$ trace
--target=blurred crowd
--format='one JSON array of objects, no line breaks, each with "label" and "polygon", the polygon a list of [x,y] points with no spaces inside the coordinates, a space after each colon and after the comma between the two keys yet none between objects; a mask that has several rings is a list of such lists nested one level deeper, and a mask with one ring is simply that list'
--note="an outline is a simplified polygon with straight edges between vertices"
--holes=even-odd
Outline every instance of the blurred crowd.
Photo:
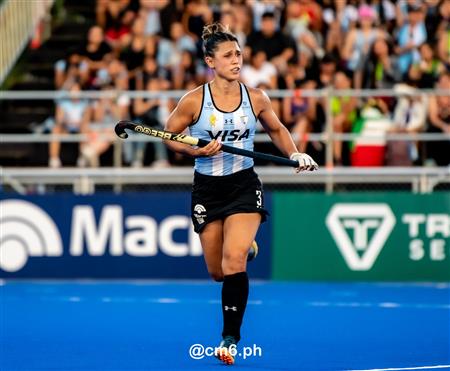
[{"label": "blurred crowd", "polygon": [[[100,166],[102,155],[110,149],[113,139],[107,140],[101,133],[108,133],[119,119],[128,119],[161,128],[177,102],[161,95],[154,99],[130,98],[126,92],[135,90],[162,91],[177,89],[189,90],[210,80],[212,75],[203,62],[201,35],[203,26],[216,20],[227,25],[238,38],[244,57],[241,79],[247,85],[264,89],[288,89],[294,91],[293,97],[272,98],[273,109],[292,133],[301,151],[306,151],[324,163],[324,142],[308,140],[310,133],[324,133],[328,121],[335,133],[361,133],[360,137],[352,142],[334,141],[333,151],[334,165],[375,166],[450,165],[450,142],[446,140],[429,142],[413,141],[386,141],[385,133],[450,133],[450,96],[428,96],[416,94],[418,88],[450,90],[450,0],[405,1],[377,0],[358,1],[354,0],[239,0],[217,1],[195,0],[96,0],[96,25],[90,28],[84,44],[68,49],[67,58],[55,63],[55,88],[73,92],[72,99],[58,100],[52,133],[86,133],[90,139],[80,144],[78,166]],[[162,143],[125,142],[123,162],[127,165],[139,167],[149,162],[156,167],[167,167],[182,160],[168,153]],[[399,93],[397,98],[374,95],[370,98],[347,96],[332,97],[328,107],[324,98],[303,96],[302,91],[325,88],[346,89],[391,89]],[[85,100],[77,97],[76,92],[90,90],[115,91],[109,98]],[[49,166],[62,167],[59,141],[50,143]],[[365,134],[377,136],[369,139]]]}]

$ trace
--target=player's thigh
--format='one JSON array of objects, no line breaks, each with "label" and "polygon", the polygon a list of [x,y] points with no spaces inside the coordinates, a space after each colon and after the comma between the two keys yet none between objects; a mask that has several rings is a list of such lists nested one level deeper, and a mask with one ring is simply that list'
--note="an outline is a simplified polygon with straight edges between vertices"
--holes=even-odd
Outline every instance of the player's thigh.
[{"label": "player's thigh", "polygon": [[211,275],[213,279],[218,280],[223,276],[222,272],[223,238],[223,220],[214,220],[206,225],[203,229],[199,234],[205,260],[209,274]]},{"label": "player's thigh", "polygon": [[239,213],[231,215],[225,218],[223,226],[223,252],[224,258],[231,257],[237,257],[246,258],[249,249],[256,236],[261,220],[261,215],[258,213]]}]

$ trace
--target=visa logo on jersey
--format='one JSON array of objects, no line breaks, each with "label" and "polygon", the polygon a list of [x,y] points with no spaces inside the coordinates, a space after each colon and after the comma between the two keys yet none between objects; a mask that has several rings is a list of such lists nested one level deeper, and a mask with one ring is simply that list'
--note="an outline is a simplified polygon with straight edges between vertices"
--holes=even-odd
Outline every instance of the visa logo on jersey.
[{"label": "visa logo on jersey", "polygon": [[250,134],[250,130],[248,129],[242,132],[238,129],[233,129],[235,130],[220,130],[215,133],[214,133],[210,130],[206,130],[211,140],[212,139],[221,139],[222,142],[229,142],[240,141],[244,139],[248,139]]}]

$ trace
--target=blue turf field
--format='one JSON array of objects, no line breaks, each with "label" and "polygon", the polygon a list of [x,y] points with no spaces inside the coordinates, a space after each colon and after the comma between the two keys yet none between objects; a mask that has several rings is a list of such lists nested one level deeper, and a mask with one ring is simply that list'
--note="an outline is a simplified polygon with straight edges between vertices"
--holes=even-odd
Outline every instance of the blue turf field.
[{"label": "blue turf field", "polygon": [[[227,368],[210,356],[199,360],[191,359],[188,352],[191,345],[197,343],[207,346],[217,346],[221,329],[220,285],[203,281],[55,282],[1,281],[0,294],[0,371],[25,370],[121,370],[223,370]],[[414,284],[366,283],[346,284],[252,282],[240,350],[254,344],[261,348],[261,354],[245,359],[239,356],[233,370],[365,370],[397,368],[401,370],[414,369],[425,370],[450,369],[450,284]]]}]

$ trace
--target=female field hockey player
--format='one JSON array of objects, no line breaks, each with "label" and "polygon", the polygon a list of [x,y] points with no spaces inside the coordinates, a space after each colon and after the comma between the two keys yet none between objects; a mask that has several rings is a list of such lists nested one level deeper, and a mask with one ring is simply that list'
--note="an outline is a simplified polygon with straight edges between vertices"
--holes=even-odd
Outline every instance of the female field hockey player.
[{"label": "female field hockey player", "polygon": [[166,145],[172,150],[195,158],[195,171],[193,184],[191,213],[195,231],[199,233],[208,272],[215,281],[222,282],[223,339],[216,355],[225,364],[233,364],[236,345],[240,338],[240,330],[249,294],[249,281],[246,271],[247,258],[260,224],[265,221],[267,212],[264,208],[262,185],[253,169],[253,159],[222,152],[221,143],[253,151],[253,141],[258,118],[275,144],[288,158],[300,162],[296,172],[317,170],[318,166],[310,156],[298,151],[288,131],[273,112],[269,98],[262,90],[245,87],[239,80],[242,63],[242,54],[236,37],[218,22],[204,27],[202,38],[206,65],[214,71],[214,80],[187,93],[180,101],[168,119],[165,129],[177,133],[183,132],[188,126],[192,136],[211,141],[206,147],[198,148],[180,143],[166,141]]}]

